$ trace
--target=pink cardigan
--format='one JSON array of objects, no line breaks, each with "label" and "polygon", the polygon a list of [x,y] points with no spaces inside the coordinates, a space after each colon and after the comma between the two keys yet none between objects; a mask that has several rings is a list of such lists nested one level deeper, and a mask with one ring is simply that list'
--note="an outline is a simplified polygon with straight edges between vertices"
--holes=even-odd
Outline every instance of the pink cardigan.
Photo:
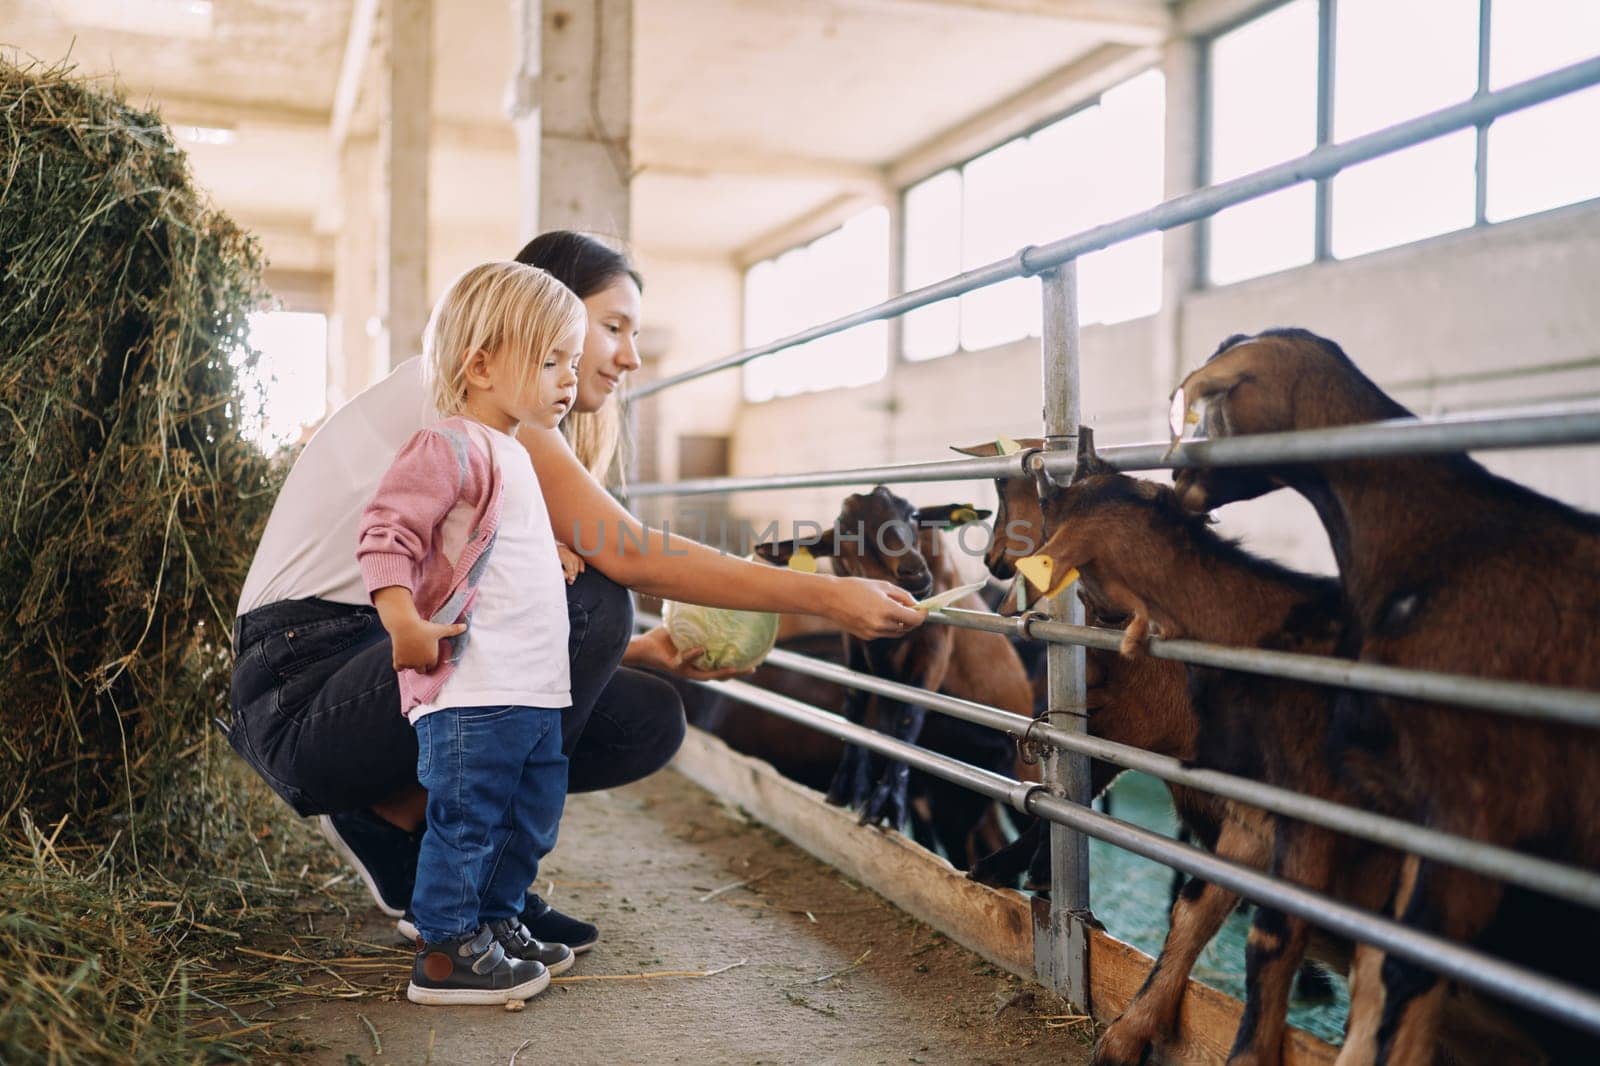
[{"label": "pink cardigan", "polygon": [[[369,596],[384,587],[401,586],[412,592],[419,615],[437,623],[469,622],[478,584],[493,547],[500,519],[502,481],[491,451],[473,441],[468,420],[456,416],[417,432],[398,452],[362,516],[355,552]],[[398,674],[402,713],[435,698],[457,665],[471,632],[441,641],[439,664],[431,671],[400,670]],[[443,523],[459,500],[474,507],[464,542],[458,535],[447,544]]]}]

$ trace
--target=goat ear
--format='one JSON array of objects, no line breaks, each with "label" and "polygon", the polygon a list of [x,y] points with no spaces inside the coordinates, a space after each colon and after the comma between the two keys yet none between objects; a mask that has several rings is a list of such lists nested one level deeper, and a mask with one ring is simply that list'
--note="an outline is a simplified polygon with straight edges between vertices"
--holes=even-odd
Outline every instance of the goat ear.
[{"label": "goat ear", "polygon": [[1075,478],[1079,478],[1098,475],[1111,474],[1115,472],[1113,468],[1100,459],[1095,449],[1092,427],[1081,426],[1079,430]]},{"label": "goat ear", "polygon": [[1134,484],[1134,492],[1141,498],[1153,501],[1159,499],[1164,492],[1169,492],[1169,488],[1158,483],[1144,479],[1135,479]]},{"label": "goat ear", "polygon": [[755,552],[764,560],[775,565],[786,565],[794,553],[796,544],[795,539],[760,544],[755,546]]},{"label": "goat ear", "polygon": [[929,507],[919,507],[914,514],[914,522],[919,526],[938,526],[944,530],[949,531],[965,524],[982,520],[992,514],[991,510],[977,508],[969,503],[940,505]]},{"label": "goat ear", "polygon": [[829,529],[822,532],[818,540],[804,539],[793,539],[756,545],[755,552],[769,563],[815,573],[815,557],[834,555],[834,530]]},{"label": "goat ear", "polygon": [[[1226,343],[1205,365],[1189,374],[1172,394],[1169,412],[1170,445],[1165,457],[1170,455],[1186,437],[1191,436],[1190,430],[1202,422],[1207,405],[1224,399],[1240,384],[1255,377],[1251,372],[1252,358],[1248,353],[1254,346],[1246,339],[1235,344]],[[1246,354],[1236,356],[1236,351]]]},{"label": "goat ear", "polygon": [[1266,354],[1268,347],[1257,343],[1257,337],[1230,338],[1204,365],[1187,375],[1173,395],[1172,416],[1174,434],[1181,433],[1179,417],[1191,415],[1197,405],[1225,396],[1242,383],[1253,379],[1258,357]]}]

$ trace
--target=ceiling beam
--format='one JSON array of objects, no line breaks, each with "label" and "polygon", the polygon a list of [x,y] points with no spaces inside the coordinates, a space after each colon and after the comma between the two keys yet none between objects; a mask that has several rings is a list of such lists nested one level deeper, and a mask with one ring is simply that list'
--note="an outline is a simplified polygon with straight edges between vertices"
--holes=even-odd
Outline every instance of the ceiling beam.
[{"label": "ceiling beam", "polygon": [[[166,123],[232,129],[249,126],[320,133],[329,127],[329,115],[325,111],[279,104],[241,101],[200,95],[164,93],[150,93],[144,98],[152,108],[156,109]],[[130,91],[130,102],[138,100],[138,96]]]},{"label": "ceiling beam", "polygon": [[301,215],[255,212],[247,210],[229,210],[229,217],[240,227],[258,238],[267,260],[266,267],[270,270],[331,274],[334,266],[333,239],[313,231],[310,218]]},{"label": "ceiling beam", "polygon": [[[237,129],[246,127],[330,135],[334,116],[327,111],[276,104],[247,102],[213,97],[162,93],[148,96],[148,101],[167,123]],[[430,135],[438,144],[455,149],[511,152],[515,150],[515,137],[509,123],[461,120],[435,114]],[[347,129],[340,143],[373,138],[372,131]]]},{"label": "ceiling beam", "polygon": [[340,179],[345,145],[361,94],[368,59],[374,49],[382,0],[354,0],[331,112],[328,120],[330,165],[327,170],[328,177],[319,200],[314,223],[317,232],[330,233],[341,225],[343,206],[339,200],[342,183]]},{"label": "ceiling beam", "polygon": [[842,160],[754,151],[742,148],[636,135],[632,145],[635,173],[696,177],[727,175],[767,178],[830,181],[850,189],[876,191],[884,188],[885,176],[879,167]]},{"label": "ceiling beam", "polygon": [[1050,19],[1081,24],[1108,41],[1130,44],[1158,44],[1173,33],[1174,21],[1166,0],[851,0],[859,6],[870,7],[934,8]]},{"label": "ceiling beam", "polygon": [[816,208],[736,249],[731,258],[741,270],[761,261],[776,256],[819,237],[837,228],[856,214],[873,205],[886,203],[888,199],[886,192],[868,196],[860,193],[847,193],[831,199]]},{"label": "ceiling beam", "polygon": [[1075,107],[1093,101],[1098,95],[1159,61],[1160,49],[1107,43],[1049,75],[1028,88],[980,112],[929,139],[886,168],[891,187],[899,188],[912,184],[948,166],[961,163],[986,150]]},{"label": "ceiling beam", "polygon": [[334,97],[332,114],[329,126],[331,149],[337,157],[348,133],[360,95],[367,60],[373,48],[375,38],[377,17],[381,0],[354,0],[349,28]]}]

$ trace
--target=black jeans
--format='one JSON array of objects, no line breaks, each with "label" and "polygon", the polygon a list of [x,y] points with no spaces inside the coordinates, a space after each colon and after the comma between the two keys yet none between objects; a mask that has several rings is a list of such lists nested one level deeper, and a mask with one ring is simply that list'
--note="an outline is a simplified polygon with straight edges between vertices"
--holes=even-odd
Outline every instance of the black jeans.
[{"label": "black jeans", "polygon": [[[236,621],[230,744],[302,816],[350,811],[385,802],[417,782],[417,742],[413,728],[402,714],[389,639],[373,608],[308,599],[278,602],[252,611]],[[683,704],[673,687],[659,677],[617,666],[634,628],[628,592],[591,567],[568,588],[573,706],[562,714],[563,748],[569,759],[569,792],[613,788],[645,777],[667,764],[682,743],[685,727]]]}]

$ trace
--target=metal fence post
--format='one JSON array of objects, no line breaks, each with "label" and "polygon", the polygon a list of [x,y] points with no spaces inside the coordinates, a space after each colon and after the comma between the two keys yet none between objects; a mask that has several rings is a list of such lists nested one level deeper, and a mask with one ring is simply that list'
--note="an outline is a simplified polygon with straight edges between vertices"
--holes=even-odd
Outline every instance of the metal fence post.
[{"label": "metal fence post", "polygon": [[[1089,865],[1088,836],[1055,823],[1050,826],[1052,888],[1049,910],[1035,909],[1035,966],[1041,981],[1087,1013],[1090,1009],[1088,969]],[[1042,343],[1043,424],[1048,449],[1076,452],[1080,416],[1078,311],[1075,260],[1070,260],[1041,275],[1043,298]],[[1047,651],[1048,694],[1051,724],[1066,731],[1085,731],[1085,648],[1051,643]],[[1054,748],[1044,760],[1045,784],[1068,801],[1087,806],[1091,800],[1088,758]],[[1069,591],[1044,605],[1052,620],[1082,625],[1084,610],[1075,593]]]}]

